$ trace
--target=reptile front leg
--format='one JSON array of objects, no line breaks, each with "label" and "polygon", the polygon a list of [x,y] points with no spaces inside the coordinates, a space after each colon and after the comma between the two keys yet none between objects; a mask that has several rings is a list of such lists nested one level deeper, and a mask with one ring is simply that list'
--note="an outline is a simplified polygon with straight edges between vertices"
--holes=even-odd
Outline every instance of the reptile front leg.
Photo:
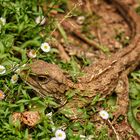
[{"label": "reptile front leg", "polygon": [[80,110],[84,107],[91,102],[91,99],[86,97],[83,97],[75,96],[67,102],[64,106],[59,109],[59,112],[63,114],[67,117],[71,119],[72,120],[79,120],[81,119],[83,114],[84,114],[83,110]]},{"label": "reptile front leg", "polygon": [[[126,116],[127,112],[129,97],[129,85],[128,78],[128,74],[131,72],[139,65],[140,61],[140,55],[138,55],[137,60],[136,58],[137,62],[132,64],[131,62],[131,67],[127,68],[124,72],[122,72],[119,78],[118,83],[115,89],[115,91],[117,95],[117,103],[118,107],[116,112],[114,114],[115,118],[117,118],[121,115],[125,116],[126,119]],[[134,54],[130,55],[133,56],[134,56]]]},{"label": "reptile front leg", "polygon": [[129,97],[128,93],[129,91],[129,87],[128,78],[126,73],[123,73],[120,77],[118,82],[118,86],[117,84],[115,91],[117,95],[117,110],[114,114],[115,119],[116,119],[121,115],[125,116],[126,119],[126,116],[127,112]]}]

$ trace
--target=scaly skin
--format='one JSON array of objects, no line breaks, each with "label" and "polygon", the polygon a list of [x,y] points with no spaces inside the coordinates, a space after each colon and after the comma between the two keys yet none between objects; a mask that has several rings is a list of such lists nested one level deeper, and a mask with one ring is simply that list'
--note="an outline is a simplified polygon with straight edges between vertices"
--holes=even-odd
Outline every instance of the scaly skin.
[{"label": "scaly skin", "polygon": [[[104,97],[112,93],[116,89],[118,97],[118,106],[123,105],[123,110],[117,110],[124,115],[126,113],[128,102],[128,87],[127,76],[130,72],[136,68],[140,63],[140,25],[139,27],[140,18],[134,11],[123,3],[122,0],[110,0],[114,6],[120,13],[126,21],[130,27],[131,31],[131,40],[130,45],[122,49],[105,60],[99,61],[99,62],[84,69],[83,71],[85,74],[84,76],[79,78],[77,83],[73,83],[63,72],[58,66],[54,64],[50,64],[41,60],[38,60],[28,65],[30,68],[30,72],[28,76],[24,76],[27,74],[27,71],[23,71],[21,75],[22,79],[26,80],[26,83],[33,87],[33,88],[41,97],[49,96],[53,97],[58,100],[62,107],[60,107],[60,111],[65,114],[69,118],[74,119],[80,118],[81,113],[78,112],[78,108],[81,108],[85,106],[90,103],[94,96],[99,93]],[[74,95],[71,100],[67,101],[65,94],[68,89],[76,89],[81,92],[78,94]],[[123,86],[127,88],[125,91],[123,88]],[[66,114],[67,113],[70,109],[70,113]]]}]

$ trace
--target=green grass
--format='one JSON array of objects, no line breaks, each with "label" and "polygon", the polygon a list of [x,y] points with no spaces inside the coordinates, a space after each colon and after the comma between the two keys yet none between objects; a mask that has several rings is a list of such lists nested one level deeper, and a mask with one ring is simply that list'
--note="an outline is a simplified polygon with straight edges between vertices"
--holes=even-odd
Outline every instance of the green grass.
[{"label": "green grass", "polygon": [[[82,116],[86,119],[84,123],[77,122],[73,122],[57,111],[57,104],[52,98],[46,97],[46,99],[43,99],[35,95],[30,87],[28,86],[19,78],[17,83],[13,84],[10,82],[11,78],[15,73],[15,69],[16,69],[24,64],[32,62],[32,60],[27,57],[27,50],[33,49],[37,50],[37,59],[41,59],[51,63],[57,64],[66,71],[68,71],[72,77],[73,81],[76,82],[76,77],[82,75],[82,74],[77,66],[78,60],[73,57],[69,63],[65,63],[58,59],[58,50],[53,48],[52,48],[50,52],[46,54],[40,50],[40,45],[47,40],[51,39],[50,33],[56,28],[56,23],[54,18],[50,14],[51,10],[55,10],[61,12],[62,12],[66,9],[51,8],[55,5],[61,5],[62,8],[66,6],[66,0],[48,0],[48,10],[44,13],[41,7],[42,1],[32,0],[10,0],[12,1],[0,0],[0,15],[6,19],[6,25],[1,25],[0,34],[0,65],[6,66],[6,73],[0,76],[0,90],[2,90],[6,96],[5,99],[0,101],[0,139],[5,140],[23,140],[21,139],[28,140],[30,136],[34,140],[50,140],[51,137],[54,137],[54,132],[52,132],[52,128],[62,128],[65,130],[68,140],[81,140],[80,135],[84,135],[86,136],[85,140],[86,140],[91,136],[96,140],[108,140],[110,139],[107,133],[107,125],[101,127],[97,129],[96,125],[90,121],[88,116],[99,113],[96,107],[97,102],[102,101],[103,103],[102,107],[107,108],[108,106],[106,100],[97,95],[93,100],[89,108],[83,109],[85,116]],[[11,120],[11,117],[14,112],[23,112],[27,110],[39,110],[41,117],[41,121],[35,127],[31,127],[19,123],[13,124]],[[47,17],[47,25],[43,26],[36,24],[35,19],[39,16],[43,16]],[[50,112],[52,112],[52,119],[50,119],[45,115]],[[88,61],[83,58],[83,65],[89,65]],[[71,98],[75,91],[71,91],[70,95],[67,96]],[[113,110],[112,107],[109,111]],[[36,108],[33,107],[36,106]]]}]

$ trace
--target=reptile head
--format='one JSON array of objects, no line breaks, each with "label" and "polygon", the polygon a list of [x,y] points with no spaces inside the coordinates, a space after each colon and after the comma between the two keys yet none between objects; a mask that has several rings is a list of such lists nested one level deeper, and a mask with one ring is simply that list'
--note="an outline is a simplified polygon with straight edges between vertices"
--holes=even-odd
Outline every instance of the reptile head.
[{"label": "reptile head", "polygon": [[23,70],[21,73],[21,78],[36,91],[37,94],[42,97],[49,96],[53,97],[58,100],[63,104],[65,101],[65,97],[64,93],[66,89],[66,84],[65,86],[66,81],[66,77],[63,73],[61,69],[56,65],[55,64],[51,64],[41,60],[38,60],[26,66],[30,68],[27,70]]},{"label": "reptile head", "polygon": [[55,80],[60,83],[64,83],[65,85],[66,79],[66,78],[63,73],[61,69],[56,65],[55,64],[51,64],[41,60],[38,60],[29,65],[30,69],[31,69],[31,73],[37,76],[38,78],[42,76],[45,77],[47,78],[45,79],[49,78]]}]

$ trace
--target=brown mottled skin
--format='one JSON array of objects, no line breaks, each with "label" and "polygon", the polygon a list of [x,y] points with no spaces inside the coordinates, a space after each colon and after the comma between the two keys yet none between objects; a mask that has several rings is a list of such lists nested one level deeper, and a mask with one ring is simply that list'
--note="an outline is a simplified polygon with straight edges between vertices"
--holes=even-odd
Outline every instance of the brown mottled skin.
[{"label": "brown mottled skin", "polygon": [[[31,64],[27,65],[30,67],[30,72],[28,76],[25,70],[21,75],[22,79],[26,80],[26,83],[33,87],[33,88],[41,97],[50,96],[56,99],[62,105],[59,110],[63,113],[69,118],[74,119],[80,118],[80,114],[77,109],[84,107],[91,102],[91,101],[96,94],[99,93],[104,97],[110,94],[114,91],[116,91],[117,95],[118,110],[116,114],[120,115],[121,114],[125,115],[127,110],[128,100],[128,82],[127,75],[137,67],[140,63],[140,18],[132,9],[124,4],[122,0],[110,0],[114,6],[119,11],[122,16],[126,21],[130,27],[131,31],[131,40],[130,45],[120,50],[114,54],[110,57],[98,62],[95,64],[90,66],[83,69],[84,76],[79,78],[77,83],[73,83],[63,72],[57,65],[48,63],[41,60],[37,60]],[[74,95],[71,100],[67,101],[65,93],[70,89],[76,89],[80,91],[79,94]],[[70,109],[70,113],[66,115],[66,112]]]}]

